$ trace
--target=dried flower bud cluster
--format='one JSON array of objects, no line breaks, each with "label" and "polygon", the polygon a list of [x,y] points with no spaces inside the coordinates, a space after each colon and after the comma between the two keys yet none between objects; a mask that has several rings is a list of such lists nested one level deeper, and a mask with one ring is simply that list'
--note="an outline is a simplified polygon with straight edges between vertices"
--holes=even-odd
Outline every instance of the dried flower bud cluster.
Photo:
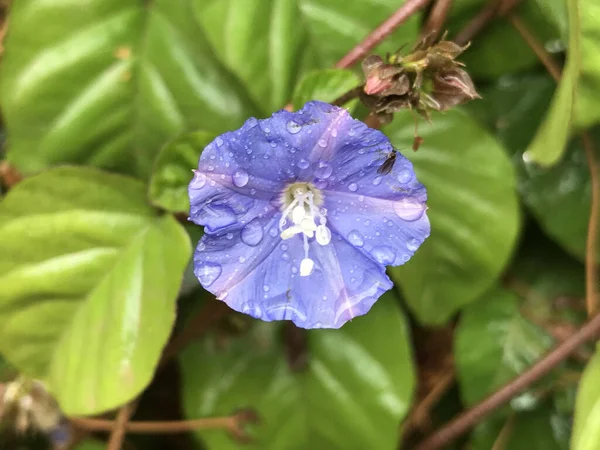
[{"label": "dried flower bud cluster", "polygon": [[443,39],[435,44],[426,38],[419,43],[409,55],[401,56],[399,51],[392,55],[387,55],[386,60],[376,55],[369,56],[362,63],[365,79],[364,88],[360,95],[361,100],[379,119],[382,124],[389,123],[392,119],[394,113],[404,109],[411,109],[428,119],[428,110],[443,111],[473,99],[480,98],[468,73],[462,68],[463,64],[455,60],[466,48]]}]

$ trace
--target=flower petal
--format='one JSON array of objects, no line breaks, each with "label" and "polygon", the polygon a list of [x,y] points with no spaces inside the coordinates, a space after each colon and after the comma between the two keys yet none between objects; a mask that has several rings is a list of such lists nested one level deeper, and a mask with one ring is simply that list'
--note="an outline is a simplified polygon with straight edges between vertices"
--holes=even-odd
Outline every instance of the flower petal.
[{"label": "flower petal", "polygon": [[380,296],[393,286],[380,264],[365,256],[339,236],[333,236],[331,243],[323,247],[313,240],[309,246],[309,256],[316,265],[309,276],[300,276],[300,265],[304,254],[302,237],[298,236],[283,242],[275,232],[280,214],[276,214],[269,218],[257,219],[266,231],[259,246],[252,247],[244,243],[240,232],[232,233],[231,239],[210,235],[204,235],[195,256],[195,272],[206,289],[215,294],[233,309],[263,320],[291,320],[298,326],[305,328],[338,328],[352,318],[366,313]]}]

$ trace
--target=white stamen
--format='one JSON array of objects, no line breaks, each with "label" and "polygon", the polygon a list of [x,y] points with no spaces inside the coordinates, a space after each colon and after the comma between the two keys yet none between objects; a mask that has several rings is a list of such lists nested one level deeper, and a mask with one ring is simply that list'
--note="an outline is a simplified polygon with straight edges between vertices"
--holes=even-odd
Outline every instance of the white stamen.
[{"label": "white stamen", "polygon": [[316,231],[315,236],[318,243],[323,246],[328,244],[331,240],[331,233],[329,229],[324,225],[319,225],[316,229]]},{"label": "white stamen", "polygon": [[292,214],[292,221],[296,224],[300,224],[306,215],[305,209],[303,205],[298,205],[293,209]]},{"label": "white stamen", "polygon": [[308,276],[313,272],[314,266],[314,261],[309,258],[305,258],[301,261],[300,266],[300,276]]},{"label": "white stamen", "polygon": [[301,228],[297,226],[293,226],[283,231],[282,231],[280,235],[280,237],[284,240],[285,240],[289,239],[297,234],[302,232]]}]

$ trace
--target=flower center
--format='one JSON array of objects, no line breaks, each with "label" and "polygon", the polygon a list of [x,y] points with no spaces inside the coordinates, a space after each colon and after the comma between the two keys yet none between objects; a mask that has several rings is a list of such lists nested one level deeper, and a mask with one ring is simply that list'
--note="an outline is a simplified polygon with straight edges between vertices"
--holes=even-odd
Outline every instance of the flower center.
[{"label": "flower center", "polygon": [[[309,258],[309,246],[308,239],[314,237],[320,245],[327,245],[331,240],[331,232],[326,225],[326,210],[320,207],[323,201],[321,192],[309,183],[298,182],[290,185],[281,194],[282,216],[279,222],[280,235],[283,240],[289,239],[298,234],[302,234],[304,253],[304,257],[300,264],[300,276],[307,276],[311,274],[314,268],[314,261]],[[288,228],[288,220],[292,223]]]}]

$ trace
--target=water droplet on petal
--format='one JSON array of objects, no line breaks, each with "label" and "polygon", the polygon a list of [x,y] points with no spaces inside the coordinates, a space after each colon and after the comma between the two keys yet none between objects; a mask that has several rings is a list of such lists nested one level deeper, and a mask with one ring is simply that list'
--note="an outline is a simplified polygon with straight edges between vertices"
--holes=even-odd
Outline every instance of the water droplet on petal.
[{"label": "water droplet on petal", "polygon": [[327,141],[324,139],[319,139],[318,141],[318,145],[323,148],[325,148],[327,145]]},{"label": "water droplet on petal", "polygon": [[270,287],[267,285],[263,285],[263,290],[264,292],[268,292],[270,291]]},{"label": "water droplet on petal", "polygon": [[338,133],[336,129],[333,129],[331,132],[331,134],[334,138],[337,137]]},{"label": "water droplet on petal", "polygon": [[258,245],[262,241],[263,237],[263,231],[262,227],[260,223],[257,219],[254,219],[243,228],[241,232],[241,239],[245,244],[253,247]]},{"label": "water droplet on petal", "polygon": [[302,168],[300,169],[305,169],[309,167],[310,163],[306,160],[305,159],[301,159],[298,163],[298,167]]},{"label": "water droplet on petal", "polygon": [[196,267],[194,271],[200,282],[205,288],[213,284],[216,279],[221,275],[222,271],[222,267],[218,263],[205,262],[201,263]]},{"label": "water droplet on petal", "polygon": [[372,249],[371,253],[379,263],[384,265],[388,265],[394,262],[395,258],[395,253],[391,248],[384,246],[379,246]]},{"label": "water droplet on petal", "polygon": [[413,221],[417,220],[421,218],[426,208],[424,204],[420,202],[415,199],[408,197],[410,198],[404,198],[398,201],[394,202],[394,210],[397,215],[402,219],[406,221]]},{"label": "water droplet on petal", "polygon": [[412,173],[408,170],[407,169],[403,169],[398,173],[397,178],[398,182],[402,183],[403,184],[407,183],[411,181],[413,177]]},{"label": "water droplet on petal", "polygon": [[282,258],[284,261],[288,261],[290,260],[290,256],[289,253],[285,252],[282,254]]},{"label": "water droplet on petal", "polygon": [[198,222],[204,224],[212,231],[229,226],[236,222],[237,217],[233,209],[226,205],[211,205],[207,205],[198,212]]},{"label": "water droplet on petal", "polygon": [[218,137],[216,139],[216,143],[218,147],[221,147],[222,146],[224,142],[222,138]]},{"label": "water droplet on petal", "polygon": [[357,191],[358,187],[356,183],[350,183],[348,187],[349,190],[353,192]]},{"label": "water droplet on petal", "polygon": [[352,230],[348,235],[348,241],[353,245],[356,247],[362,247],[364,244],[364,239],[362,235],[359,231],[355,230]]},{"label": "water droplet on petal", "polygon": [[302,127],[297,123],[293,121],[289,121],[286,126],[286,128],[289,133],[294,134],[298,133],[301,129]]},{"label": "water droplet on petal", "polygon": [[349,137],[350,136],[354,136],[355,135],[355,131],[352,127],[348,132]]},{"label": "water droplet on petal", "polygon": [[193,188],[201,188],[205,185],[206,181],[206,177],[202,172],[198,171],[194,171],[194,176],[192,181],[193,185]]},{"label": "water droplet on petal", "polygon": [[326,179],[330,177],[333,171],[332,165],[327,162],[323,161],[317,161],[319,162],[315,163],[314,174],[317,178]]},{"label": "water droplet on petal", "polygon": [[413,252],[417,250],[419,246],[420,245],[418,240],[416,239],[412,239],[408,241],[406,245],[408,250],[413,251]]},{"label": "water droplet on petal", "polygon": [[243,187],[247,184],[249,180],[249,176],[247,172],[243,170],[238,170],[232,175],[233,184],[238,187]]},{"label": "water droplet on petal", "polygon": [[247,260],[246,259],[244,256],[240,256],[238,259],[238,261],[241,263],[243,263]]},{"label": "water droplet on petal", "polygon": [[250,312],[251,308],[250,304],[248,303],[243,303],[241,307],[241,311],[246,314],[248,314]]},{"label": "water droplet on petal", "polygon": [[377,186],[381,183],[382,179],[382,177],[380,176],[375,177],[372,181],[372,184],[376,186]]}]

